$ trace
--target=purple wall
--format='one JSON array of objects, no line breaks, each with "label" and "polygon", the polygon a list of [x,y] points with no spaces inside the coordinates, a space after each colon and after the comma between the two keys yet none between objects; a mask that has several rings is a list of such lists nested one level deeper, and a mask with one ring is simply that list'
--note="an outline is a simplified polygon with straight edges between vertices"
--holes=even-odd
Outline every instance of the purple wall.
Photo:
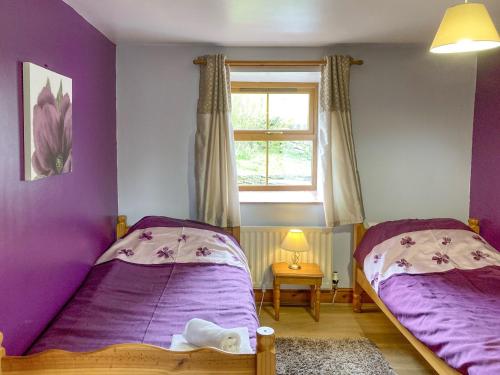
[{"label": "purple wall", "polygon": [[481,234],[495,247],[500,250],[500,50],[493,52],[479,55],[478,62],[475,105],[473,141],[471,183],[470,216],[481,219]]},{"label": "purple wall", "polygon": [[[0,0],[0,329],[5,335],[4,341],[8,354],[21,354],[45,327],[80,284],[96,258],[113,240],[113,221],[117,211],[115,75],[115,46],[61,0]],[[73,79],[73,173],[31,182],[22,181],[21,139],[22,131],[22,85],[21,64],[25,60],[41,65],[47,64],[50,69]]]}]

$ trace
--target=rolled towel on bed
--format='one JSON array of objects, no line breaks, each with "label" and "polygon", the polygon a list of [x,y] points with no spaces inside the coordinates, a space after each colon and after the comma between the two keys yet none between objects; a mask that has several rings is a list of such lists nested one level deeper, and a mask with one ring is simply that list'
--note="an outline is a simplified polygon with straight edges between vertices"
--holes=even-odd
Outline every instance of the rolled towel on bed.
[{"label": "rolled towel on bed", "polygon": [[194,318],[187,322],[185,328],[183,335],[188,343],[201,347],[211,346],[228,352],[237,353],[240,349],[241,337],[237,331],[229,329],[225,329],[211,322],[201,319]]}]

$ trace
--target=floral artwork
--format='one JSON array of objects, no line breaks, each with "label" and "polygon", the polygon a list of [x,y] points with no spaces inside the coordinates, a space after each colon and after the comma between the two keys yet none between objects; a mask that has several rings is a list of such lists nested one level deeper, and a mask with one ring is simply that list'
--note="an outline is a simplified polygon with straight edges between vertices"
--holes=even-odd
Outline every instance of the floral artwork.
[{"label": "floral artwork", "polygon": [[180,243],[182,242],[186,243],[187,241],[188,236],[184,234],[182,234],[178,239],[177,241]]},{"label": "floral artwork", "polygon": [[472,251],[471,254],[474,260],[478,261],[487,257],[489,257],[489,255],[484,253],[483,251],[479,250],[474,250],[476,251]]},{"label": "floral artwork", "polygon": [[405,270],[407,270],[413,265],[407,261],[407,260],[403,258],[397,261],[396,262],[397,266],[400,267],[404,267]]},{"label": "floral artwork", "polygon": [[211,254],[211,251],[206,247],[199,247],[196,252],[196,256],[203,256],[205,257]]},{"label": "floral artwork", "polygon": [[411,246],[416,244],[416,242],[409,236],[405,236],[407,237],[403,237],[400,242],[401,245],[407,247],[405,248],[410,248]]},{"label": "floral artwork", "polygon": [[482,242],[480,243],[486,244],[486,242],[481,236],[477,235],[474,235],[471,237],[477,241]]},{"label": "floral artwork", "polygon": [[432,260],[436,261],[436,262],[438,265],[445,264],[449,263],[450,258],[449,257],[447,254],[443,254],[440,252],[436,252],[432,258]]},{"label": "floral artwork", "polygon": [[452,241],[452,239],[450,237],[446,236],[442,238],[442,243],[441,241],[442,245],[448,246],[446,245],[449,245]]},{"label": "floral artwork", "polygon": [[163,248],[157,251],[156,253],[159,258],[164,257],[168,259],[169,258],[173,257],[174,251],[168,247],[163,247]]},{"label": "floral artwork", "polygon": [[151,241],[153,238],[152,232],[150,231],[143,231],[139,237],[140,240],[146,240]]},{"label": "floral artwork", "polygon": [[35,180],[46,177],[72,172],[72,79],[31,63],[23,63],[24,118],[25,180]]},{"label": "floral artwork", "polygon": [[226,242],[226,237],[222,235],[218,234],[216,234],[212,236],[217,239],[219,241],[225,244]]},{"label": "floral artwork", "polygon": [[118,251],[118,255],[122,254],[128,257],[132,256],[134,255],[134,251],[131,249],[122,249]]}]

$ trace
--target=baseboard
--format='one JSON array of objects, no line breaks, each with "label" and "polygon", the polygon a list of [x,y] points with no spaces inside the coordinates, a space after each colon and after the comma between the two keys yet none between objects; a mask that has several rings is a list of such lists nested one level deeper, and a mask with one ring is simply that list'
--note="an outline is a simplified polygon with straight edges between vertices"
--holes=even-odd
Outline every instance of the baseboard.
[{"label": "baseboard", "polygon": [[[280,298],[281,304],[300,305],[309,303],[310,297],[310,292],[306,289],[281,289],[280,294]],[[352,303],[353,297],[353,288],[338,288],[335,300],[336,303]],[[321,303],[332,303],[333,292],[330,290],[321,290],[321,294],[320,297]],[[264,301],[269,303],[273,301],[273,289],[267,289],[264,296]],[[262,296],[262,289],[254,289],[255,299],[256,303],[260,303]],[[373,301],[363,292],[363,303],[373,303]]]}]

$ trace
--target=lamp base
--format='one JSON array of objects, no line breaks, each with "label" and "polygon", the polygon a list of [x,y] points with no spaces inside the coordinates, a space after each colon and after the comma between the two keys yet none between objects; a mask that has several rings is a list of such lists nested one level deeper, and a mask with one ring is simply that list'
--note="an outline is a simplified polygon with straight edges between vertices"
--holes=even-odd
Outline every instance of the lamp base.
[{"label": "lamp base", "polygon": [[300,257],[300,253],[298,252],[294,252],[292,256],[292,262],[293,263],[289,264],[288,268],[294,270],[300,270],[301,268],[300,263],[299,265]]}]

